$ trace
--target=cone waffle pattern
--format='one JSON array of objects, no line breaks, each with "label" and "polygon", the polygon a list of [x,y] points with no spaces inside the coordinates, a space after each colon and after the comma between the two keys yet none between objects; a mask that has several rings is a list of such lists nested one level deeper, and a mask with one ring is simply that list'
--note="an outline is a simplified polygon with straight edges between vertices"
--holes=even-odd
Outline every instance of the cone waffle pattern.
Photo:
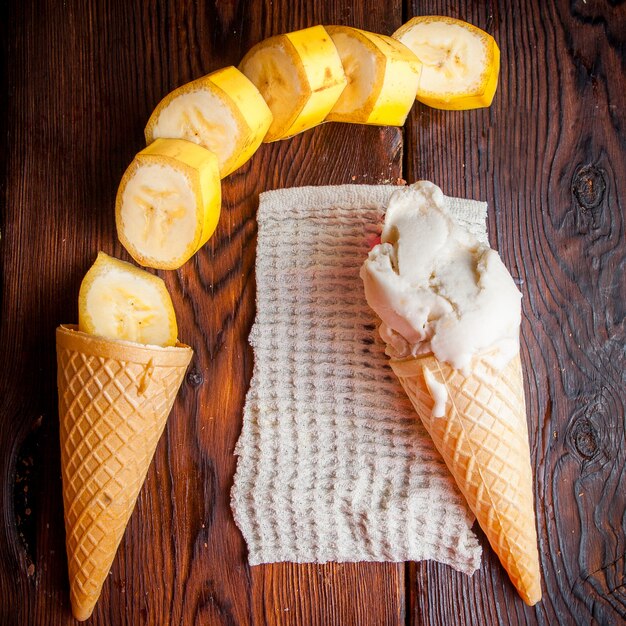
[{"label": "cone waffle pattern", "polygon": [[163,349],[102,340],[61,326],[57,331],[57,353],[61,452],[67,549],[72,609],[76,618],[85,620],[92,612],[117,550],[193,351],[185,346]]},{"label": "cone waffle pattern", "polygon": [[[532,486],[532,478],[521,365],[518,354],[502,371],[495,370],[483,359],[476,360],[471,376],[466,377],[446,363],[441,363],[431,356],[401,361],[390,361],[394,370],[480,524],[522,598],[529,606],[541,599],[541,592]],[[448,394],[444,417],[433,417],[432,412],[434,403],[424,379],[424,368],[429,369],[435,379],[446,386]]]}]

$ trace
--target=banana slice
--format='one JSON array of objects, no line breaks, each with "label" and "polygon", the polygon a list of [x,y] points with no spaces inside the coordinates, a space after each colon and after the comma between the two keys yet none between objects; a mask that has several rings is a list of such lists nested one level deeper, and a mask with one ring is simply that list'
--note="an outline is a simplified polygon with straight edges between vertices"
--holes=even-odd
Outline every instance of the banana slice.
[{"label": "banana slice", "polygon": [[118,190],[116,202],[116,226],[119,240],[135,260],[141,265],[162,269],[177,269],[202,247],[213,233],[218,223],[221,203],[221,189],[217,158],[214,153],[194,143],[179,139],[165,139],[159,138],[138,154],[124,174]]},{"label": "banana slice", "polygon": [[265,136],[272,121],[272,114],[258,90],[237,68],[230,66],[188,83],[168,94],[157,106],[151,116],[145,129],[145,137],[148,144],[158,138],[171,138],[184,139],[200,145],[216,154],[221,178],[225,177],[243,165],[255,153]]},{"label": "banana slice", "polygon": [[323,122],[341,94],[347,83],[339,55],[329,35],[322,25],[272,37],[261,42],[252,48],[241,61],[239,68],[256,86],[267,103],[273,115],[273,121],[264,140],[270,142],[286,138],[311,128]]},{"label": "banana slice", "polygon": [[347,86],[326,119],[331,121],[378,125],[402,126],[414,102],[421,72],[421,63],[407,47],[393,38],[345,26],[327,26],[326,28],[338,50],[348,82]]},{"label": "banana slice", "polygon": [[174,310],[170,296],[162,279],[123,261],[117,259],[100,252],[96,260],[85,276],[81,284],[79,295],[79,330],[91,334],[114,340],[125,340],[145,344],[164,346],[175,345],[177,340],[177,324]]},{"label": "banana slice", "polygon": [[416,99],[434,108],[457,110],[487,107],[491,104],[497,87],[500,59],[500,51],[493,37],[475,26],[453,18],[437,16],[414,17],[392,35],[413,51],[423,64],[423,68]]}]

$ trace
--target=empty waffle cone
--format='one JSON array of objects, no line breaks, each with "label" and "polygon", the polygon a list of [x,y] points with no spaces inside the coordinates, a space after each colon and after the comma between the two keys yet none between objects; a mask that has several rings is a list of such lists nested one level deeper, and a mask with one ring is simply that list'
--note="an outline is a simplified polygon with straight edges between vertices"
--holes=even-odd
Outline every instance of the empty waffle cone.
[{"label": "empty waffle cone", "polygon": [[91,615],[131,514],[171,408],[193,352],[190,347],[180,344],[175,347],[162,348],[100,338],[79,332],[72,326],[60,326],[56,331],[61,453],[67,552],[72,610],[77,620],[85,620]]},{"label": "empty waffle cone", "polygon": [[[530,460],[521,364],[518,354],[502,371],[495,369],[483,358],[476,359],[470,376],[466,377],[459,371],[431,356],[391,361],[391,365],[487,537],[523,600],[531,607],[541,599],[541,591]],[[438,383],[444,386],[447,393],[443,417],[436,417],[435,401],[428,389]]]}]

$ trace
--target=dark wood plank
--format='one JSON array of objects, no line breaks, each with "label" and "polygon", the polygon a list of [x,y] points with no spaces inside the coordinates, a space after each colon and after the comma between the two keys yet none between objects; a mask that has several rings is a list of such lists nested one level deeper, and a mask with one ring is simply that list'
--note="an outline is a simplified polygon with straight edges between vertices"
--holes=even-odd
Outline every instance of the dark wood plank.
[{"label": "dark wood plank", "polygon": [[315,564],[301,565],[290,563],[280,563],[253,569],[255,620],[257,624],[298,625],[381,624],[400,625],[405,623],[405,591],[403,566],[384,563],[351,563],[319,565]]},{"label": "dark wood plank", "polygon": [[438,112],[418,105],[406,130],[406,178],[428,178],[440,183],[447,193],[488,200],[490,235],[523,290],[522,354],[526,372],[526,386],[544,592],[544,600],[532,610],[524,606],[515,595],[493,553],[487,548],[481,569],[471,580],[433,562],[411,567],[411,623],[420,624],[618,624],[626,620],[624,512],[626,508],[624,465],[625,330],[624,321],[626,243],[623,198],[626,192],[626,112],[624,108],[626,48],[626,12],[624,4],[593,1],[525,2],[513,8],[508,2],[449,2],[435,0],[409,3],[410,14],[448,14],[474,23],[494,34],[502,52],[501,82],[491,109],[471,112]]},{"label": "dark wood plank", "polygon": [[[409,620],[417,624],[614,624],[626,617],[624,597],[624,251],[625,109],[625,5],[594,0],[548,3],[461,2],[431,1],[407,4],[405,15],[436,13],[464,18],[494,33],[502,50],[502,81],[493,107],[483,112],[439,112],[417,105],[405,132],[406,179],[432,178],[448,193],[489,200],[491,237],[524,290],[523,358],[527,366],[527,384],[545,598],[535,610],[522,606],[488,547],[481,570],[470,579],[434,562],[409,566]],[[400,23],[400,3],[272,3],[92,2],[15,2],[2,8],[3,89],[0,126],[6,146],[0,158],[3,182],[1,223],[0,434],[0,624],[61,624],[69,622],[58,448],[53,331],[57,323],[76,319],[76,295],[81,278],[99,248],[128,259],[115,239],[111,208],[120,175],[142,143],[142,127],[156,101],[176,85],[240,59],[247,48],[266,36],[320,22],[339,22],[391,33]],[[183,338],[195,345],[196,355],[92,622],[105,624],[178,623],[403,623],[403,565],[246,566],[244,544],[232,520],[228,500],[235,460],[232,454],[252,365],[247,336],[254,314],[255,207],[260,190],[296,184],[393,181],[400,175],[401,137],[399,131],[328,125],[285,143],[263,147],[253,161],[225,183],[223,220],[212,242],[181,271],[162,273],[174,294]]]},{"label": "dark wood plank", "polygon": [[[142,147],[142,128],[152,108],[172,88],[224,65],[237,63],[247,48],[266,36],[322,22],[338,22],[391,32],[401,23],[401,5],[374,3],[226,3],[93,1],[85,2],[13,2],[2,30],[6,70],[6,164],[1,245],[2,295],[0,354],[6,365],[0,377],[0,443],[2,523],[0,533],[0,622],[14,624],[63,624],[71,622],[66,575],[55,384],[54,326],[76,320],[76,298],[80,281],[99,249],[129,259],[114,237],[113,202],[120,177],[135,152]],[[240,430],[243,401],[252,371],[252,354],[246,340],[254,315],[255,213],[260,190],[288,185],[393,181],[401,175],[401,133],[397,130],[327,125],[288,142],[263,147],[249,164],[225,181],[222,219],[215,237],[193,260],[177,272],[161,272],[173,295],[182,338],[197,351],[91,622],[95,624],[296,623],[402,622],[404,609],[404,566],[396,564],[247,567],[245,546],[230,514],[229,495],[235,464],[233,449]]]}]

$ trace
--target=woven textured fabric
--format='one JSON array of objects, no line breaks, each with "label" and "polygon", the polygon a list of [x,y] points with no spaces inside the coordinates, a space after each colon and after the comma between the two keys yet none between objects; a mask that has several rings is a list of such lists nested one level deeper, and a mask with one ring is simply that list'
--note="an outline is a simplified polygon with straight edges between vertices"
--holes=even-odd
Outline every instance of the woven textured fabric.
[{"label": "woven textured fabric", "polygon": [[74,614],[78,619],[85,619],[91,614],[111,565],[142,485],[192,353],[191,348],[181,347],[165,349],[141,347],[122,342],[108,342],[62,327],[57,330],[57,353],[61,454],[66,535],[71,602]]},{"label": "woven textured fabric", "polygon": [[[532,486],[532,477],[521,364],[519,354],[501,371],[495,370],[485,358],[474,359],[471,376],[466,377],[448,364],[440,362],[432,356],[391,362],[393,368],[466,499],[515,586],[526,603],[535,604],[541,597],[540,577]],[[425,368],[447,389],[445,416],[433,417],[433,402],[424,377]]]},{"label": "woven textured fabric", "polygon": [[[235,453],[239,456],[231,502],[235,518],[247,543],[250,564],[281,561],[305,562],[438,560],[470,574],[479,566],[481,549],[471,529],[473,517],[389,365],[376,330],[378,321],[365,300],[359,269],[382,226],[384,212],[394,186],[350,186],[285,189],[261,194],[256,268],[257,312],[250,338],[255,358],[253,377],[245,403],[243,428]],[[459,222],[486,242],[486,204],[448,198],[449,209]]]}]

